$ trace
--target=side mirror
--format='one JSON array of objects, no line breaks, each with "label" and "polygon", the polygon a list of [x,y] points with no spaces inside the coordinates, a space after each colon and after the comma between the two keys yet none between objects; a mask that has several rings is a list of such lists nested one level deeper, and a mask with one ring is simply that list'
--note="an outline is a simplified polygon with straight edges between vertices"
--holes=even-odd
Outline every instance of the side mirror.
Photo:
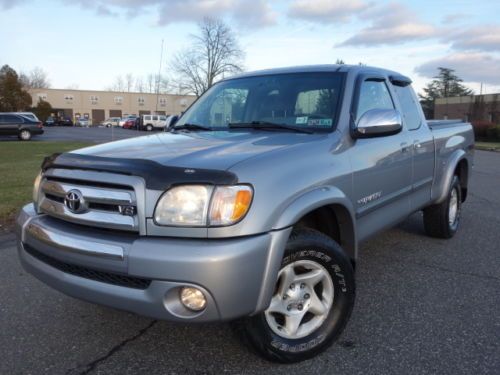
[{"label": "side mirror", "polygon": [[371,109],[364,113],[358,121],[354,129],[353,134],[354,138],[367,138],[385,136],[393,135],[399,133],[402,129],[402,120],[399,111],[392,109]]}]

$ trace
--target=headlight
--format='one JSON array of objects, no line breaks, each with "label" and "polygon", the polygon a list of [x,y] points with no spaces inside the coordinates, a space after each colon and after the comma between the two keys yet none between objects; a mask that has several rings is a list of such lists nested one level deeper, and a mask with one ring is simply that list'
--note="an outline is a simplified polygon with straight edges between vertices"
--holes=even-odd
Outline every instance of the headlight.
[{"label": "headlight", "polygon": [[162,195],[155,210],[155,222],[161,225],[184,226],[205,226],[207,221],[208,206],[213,187],[202,185],[186,185],[172,188]]},{"label": "headlight", "polygon": [[33,198],[33,202],[35,206],[36,210],[38,206],[37,207],[39,197],[39,193],[40,185],[42,178],[42,173],[41,170],[35,179],[32,196]]},{"label": "headlight", "polygon": [[253,197],[253,189],[249,186],[243,185],[214,187],[209,185],[185,185],[171,188],[162,195],[157,204],[154,215],[155,222],[160,225],[173,226],[225,226],[233,224],[241,220],[248,211]]}]

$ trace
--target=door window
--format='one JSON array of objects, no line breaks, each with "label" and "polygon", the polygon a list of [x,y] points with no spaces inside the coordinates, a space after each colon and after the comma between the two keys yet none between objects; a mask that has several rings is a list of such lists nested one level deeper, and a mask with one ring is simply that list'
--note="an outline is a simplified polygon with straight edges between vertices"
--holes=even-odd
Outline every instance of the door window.
[{"label": "door window", "polygon": [[360,89],[358,105],[356,113],[356,123],[363,114],[372,109],[394,109],[394,105],[385,81],[365,80],[361,85]]},{"label": "door window", "polygon": [[5,123],[22,123],[24,122],[21,117],[13,115],[1,115],[0,118],[0,122]]},{"label": "door window", "polygon": [[417,106],[421,105],[417,102],[412,89],[410,85],[404,87],[394,86],[395,91],[402,109],[404,122],[405,126],[410,130],[414,130],[419,128],[421,124],[421,116]]},{"label": "door window", "polygon": [[158,119],[158,116],[152,116],[152,120],[155,121],[159,120]]}]

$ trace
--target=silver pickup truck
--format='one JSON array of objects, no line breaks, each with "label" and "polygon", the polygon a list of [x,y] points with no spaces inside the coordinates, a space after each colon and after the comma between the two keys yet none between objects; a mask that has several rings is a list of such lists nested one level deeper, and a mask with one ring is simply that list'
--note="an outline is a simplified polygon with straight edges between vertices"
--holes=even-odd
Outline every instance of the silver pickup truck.
[{"label": "silver pickup truck", "polygon": [[458,229],[462,204],[466,200],[473,157],[474,141],[471,125],[456,121],[426,122],[409,78],[395,72],[363,66],[330,65],[269,70],[244,74],[216,83],[192,105],[169,132],[99,145],[45,158],[34,187],[33,202],[22,208],[17,220],[19,258],[25,269],[47,284],[70,296],[159,319],[181,322],[233,321],[247,344],[267,359],[289,363],[309,358],[326,349],[340,335],[350,316],[355,298],[355,266],[360,242],[422,210],[425,230],[432,237],[451,238]]}]

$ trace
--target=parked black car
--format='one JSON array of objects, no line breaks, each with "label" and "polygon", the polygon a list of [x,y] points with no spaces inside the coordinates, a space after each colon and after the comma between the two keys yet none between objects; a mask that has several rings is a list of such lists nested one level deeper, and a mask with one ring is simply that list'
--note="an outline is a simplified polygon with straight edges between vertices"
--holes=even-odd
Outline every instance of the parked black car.
[{"label": "parked black car", "polygon": [[33,135],[43,134],[43,126],[42,122],[38,121],[34,121],[30,119],[23,116],[19,115],[0,113],[0,136],[7,135],[17,135],[20,140],[26,141],[30,140]]},{"label": "parked black car", "polygon": [[50,116],[45,120],[45,121],[43,125],[46,126],[55,126],[56,124],[56,119],[54,117]]},{"label": "parked black car", "polygon": [[56,125],[61,126],[73,126],[74,124],[70,117],[62,117],[57,120],[56,121]]}]

